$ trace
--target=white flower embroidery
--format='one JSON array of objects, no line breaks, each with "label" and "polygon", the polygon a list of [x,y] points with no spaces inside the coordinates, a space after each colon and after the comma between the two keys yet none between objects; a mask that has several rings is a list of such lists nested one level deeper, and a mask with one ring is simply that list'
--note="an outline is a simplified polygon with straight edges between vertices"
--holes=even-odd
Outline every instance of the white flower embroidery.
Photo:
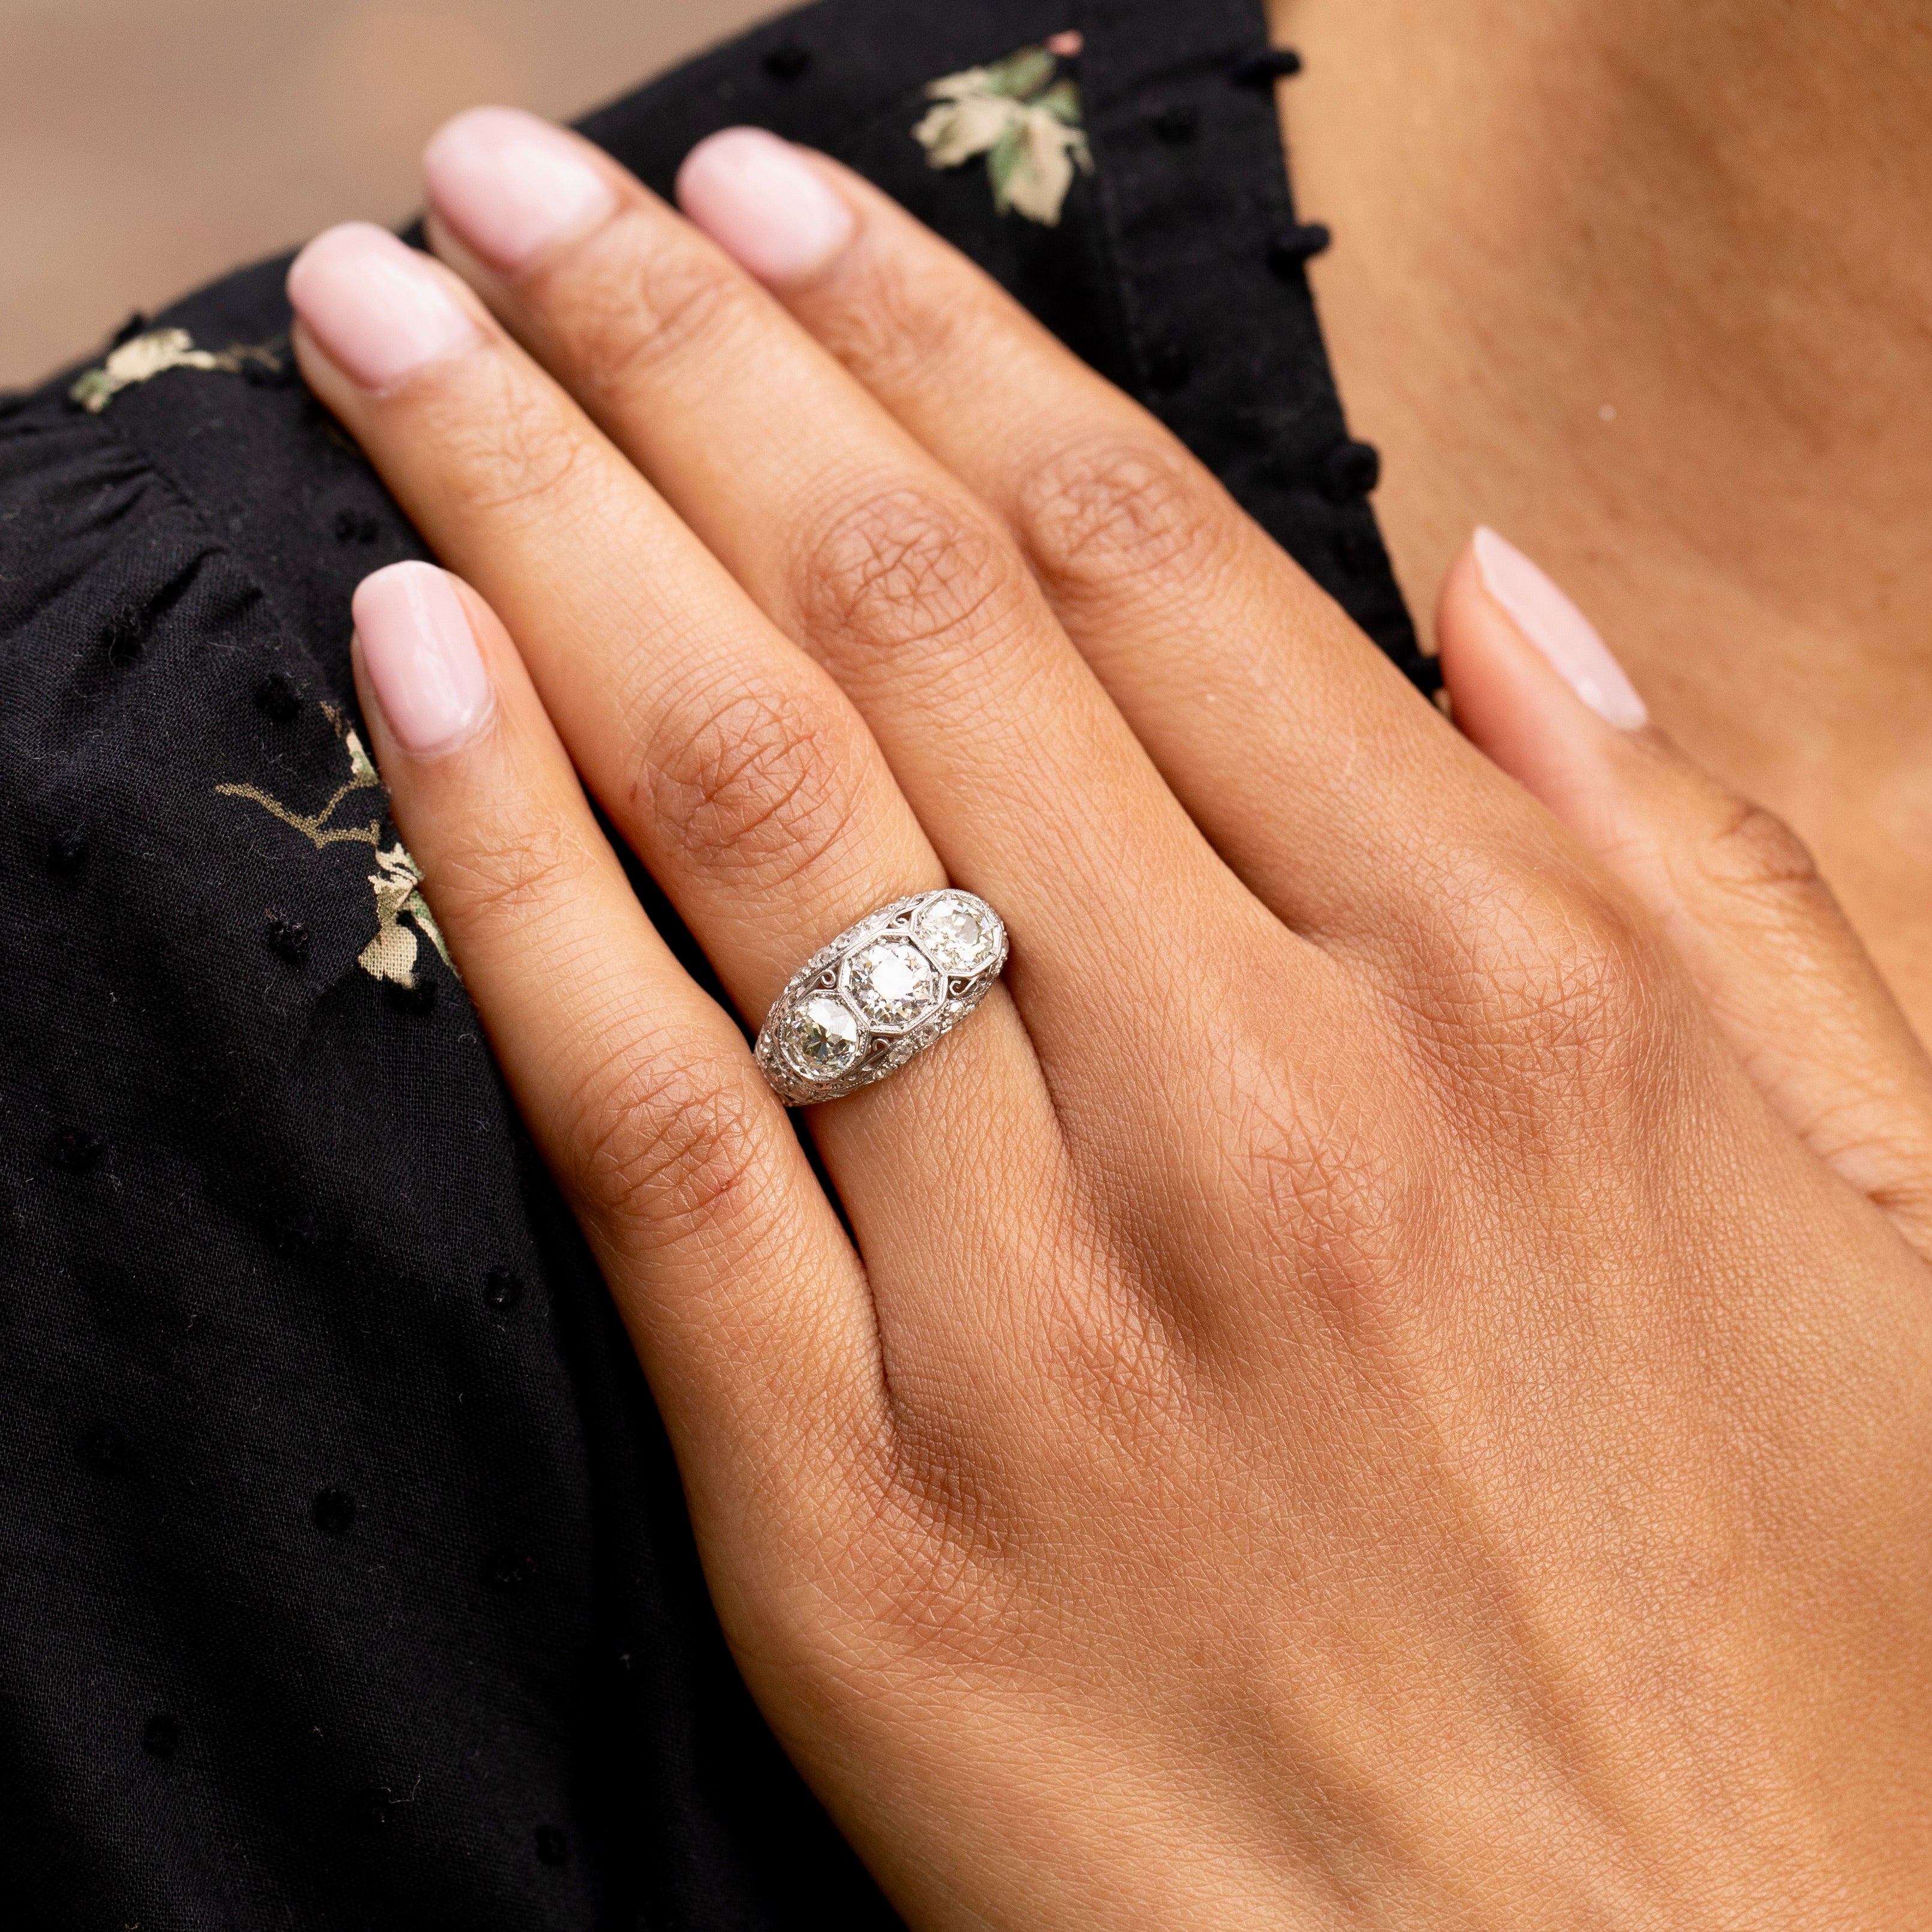
[{"label": "white flower embroidery", "polygon": [[1090,174],[1094,166],[1077,84],[1070,79],[1055,80],[1060,53],[1078,52],[1077,38],[1064,34],[1043,46],[1028,47],[991,66],[972,68],[933,82],[925,92],[935,104],[913,131],[934,169],[953,169],[984,153],[997,208],[1048,226],[1057,226],[1076,172]]},{"label": "white flower embroidery", "polygon": [[136,337],[111,352],[100,368],[86,371],[70,386],[70,399],[91,413],[100,414],[117,394],[172,369],[182,368],[238,374],[252,364],[273,374],[282,368],[280,356],[268,346],[236,346],[217,354],[195,347],[190,332],[176,327],[149,332]]},{"label": "white flower embroidery", "polygon": [[390,980],[406,988],[412,988],[418,947],[417,933],[399,922],[405,915],[414,920],[432,941],[448,964],[449,958],[440,931],[420,892],[421,872],[406,850],[399,843],[392,852],[376,851],[379,872],[368,878],[375,895],[378,932],[358,956],[358,964],[374,978]]},{"label": "white flower embroidery", "polygon": [[928,97],[947,104],[932,109],[914,132],[927,152],[930,166],[936,169],[951,169],[990,150],[1008,130],[1023,121],[1024,110],[1018,101],[992,93],[987,87],[988,70],[978,68],[934,82],[927,90]]},{"label": "white flower embroidery", "polygon": [[379,775],[358,734],[334,706],[324,709],[348,752],[350,777],[316,814],[298,814],[252,785],[227,783],[215,788],[218,794],[248,800],[308,838],[316,850],[344,842],[368,844],[375,851],[378,872],[368,878],[375,898],[377,931],[357,958],[359,967],[372,976],[412,990],[419,949],[417,932],[400,922],[406,917],[428,938],[446,965],[454,970],[446,942],[422,894],[421,869],[400,842],[386,852],[382,848],[380,815],[362,824],[338,826],[329,822],[345,800],[361,791],[382,789]]}]

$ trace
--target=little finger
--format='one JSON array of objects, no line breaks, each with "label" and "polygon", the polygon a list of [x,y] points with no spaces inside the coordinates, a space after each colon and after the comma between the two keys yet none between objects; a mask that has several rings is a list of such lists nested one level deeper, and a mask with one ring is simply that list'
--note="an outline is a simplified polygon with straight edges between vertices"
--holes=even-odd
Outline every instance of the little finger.
[{"label": "little finger", "polygon": [[862,1270],[731,1019],[685,974],[640,909],[508,636],[477,594],[429,565],[406,562],[367,580],[356,598],[357,682],[399,826],[424,874],[423,890],[526,1121],[586,1232],[656,1391],[700,1512],[728,1496],[736,1510],[763,1497],[778,1535],[800,1496],[798,1472],[847,1460],[854,1440],[882,1439],[877,1334]]}]

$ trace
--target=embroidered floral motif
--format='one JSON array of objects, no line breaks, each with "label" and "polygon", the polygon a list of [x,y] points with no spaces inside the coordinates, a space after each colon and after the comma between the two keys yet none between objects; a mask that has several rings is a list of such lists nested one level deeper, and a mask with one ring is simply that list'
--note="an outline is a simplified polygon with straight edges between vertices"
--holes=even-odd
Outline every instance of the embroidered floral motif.
[{"label": "embroidered floral motif", "polygon": [[1082,41],[1076,32],[1055,35],[1044,45],[1026,47],[991,66],[973,68],[935,80],[925,91],[934,105],[913,131],[934,169],[952,169],[984,153],[997,208],[1047,226],[1057,226],[1076,171],[1090,175],[1094,164],[1082,123],[1081,94],[1074,80],[1058,76],[1060,61],[1078,54]]},{"label": "embroidered floral motif", "polygon": [[379,872],[368,878],[375,895],[379,930],[358,956],[358,964],[374,978],[392,981],[406,988],[413,988],[419,944],[416,932],[399,922],[405,915],[413,920],[430,939],[447,965],[451,962],[440,932],[420,892],[421,872],[406,849],[399,844],[392,852],[376,851]]},{"label": "embroidered floral motif", "polygon": [[72,400],[91,413],[99,414],[121,391],[145,382],[170,370],[178,368],[239,375],[252,364],[270,374],[278,373],[284,365],[277,349],[267,345],[234,346],[218,354],[196,348],[188,331],[170,327],[138,335],[113,350],[101,367],[85,372],[68,392]]},{"label": "embroidered floral motif", "polygon": [[377,931],[358,956],[358,964],[373,977],[413,989],[419,948],[417,932],[400,922],[406,917],[428,938],[446,965],[454,969],[445,940],[420,889],[422,870],[400,842],[390,850],[383,850],[381,814],[360,824],[332,824],[336,811],[357,793],[382,790],[380,777],[357,733],[333,706],[323,706],[349,756],[350,777],[315,814],[299,814],[253,785],[226,783],[215,788],[218,794],[252,802],[308,838],[317,850],[340,843],[364,843],[374,849],[378,871],[368,878],[374,896]]}]

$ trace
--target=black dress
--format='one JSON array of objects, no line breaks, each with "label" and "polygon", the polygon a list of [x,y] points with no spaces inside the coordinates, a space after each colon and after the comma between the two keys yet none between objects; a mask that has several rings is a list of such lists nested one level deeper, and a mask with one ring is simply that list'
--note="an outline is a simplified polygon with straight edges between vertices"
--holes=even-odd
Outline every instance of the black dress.
[{"label": "black dress", "polygon": [[[0,416],[0,1922],[19,1930],[748,1928],[895,1922],[764,1728],[736,1678],[704,1592],[677,1480],[648,1393],[596,1274],[520,1128],[460,986],[447,968],[357,734],[347,654],[350,592],[366,572],[423,548],[372,471],[292,373],[280,261],[201,292]],[[1376,458],[1345,431],[1302,266],[1325,238],[1291,208],[1270,82],[1294,62],[1268,49],[1260,0],[831,0],[714,53],[590,118],[586,131],[661,191],[698,137],[748,121],[830,149],[965,248],[1099,370],[1153,406],[1419,685],[1430,684],[1366,503]],[[1054,43],[1005,74],[1028,100],[1074,81],[1094,167],[1075,180],[1057,224],[998,208],[988,157],[936,170],[916,136],[931,81]]]}]

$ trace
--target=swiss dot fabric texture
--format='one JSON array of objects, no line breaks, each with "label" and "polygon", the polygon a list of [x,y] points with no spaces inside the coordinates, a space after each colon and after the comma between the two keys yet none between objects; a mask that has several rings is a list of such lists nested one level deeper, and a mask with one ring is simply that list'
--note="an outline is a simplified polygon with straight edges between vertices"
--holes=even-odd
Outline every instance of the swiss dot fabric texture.
[{"label": "swiss dot fabric texture", "polygon": [[[646,1387],[587,1255],[520,1128],[367,764],[348,668],[350,595],[364,574],[424,550],[368,466],[293,376],[279,261],[242,272],[128,333],[180,329],[71,393],[106,350],[0,413],[0,1916],[22,1932],[137,1925],[145,1932],[474,1932],[891,1925],[893,1917],[774,1744],[736,1678],[704,1593],[675,1472]],[[661,190],[701,136],[748,121],[830,150],[964,248],[1094,365],[1154,406],[1418,683],[1430,683],[1367,506],[1376,459],[1343,426],[1303,269],[1324,237],[1289,205],[1259,0],[829,0],[718,51],[588,119],[586,130]],[[1094,166],[1030,192],[1058,224],[997,208],[987,160],[935,169],[915,137],[930,82],[1072,33],[1084,44],[1041,88],[1072,80]]]}]

